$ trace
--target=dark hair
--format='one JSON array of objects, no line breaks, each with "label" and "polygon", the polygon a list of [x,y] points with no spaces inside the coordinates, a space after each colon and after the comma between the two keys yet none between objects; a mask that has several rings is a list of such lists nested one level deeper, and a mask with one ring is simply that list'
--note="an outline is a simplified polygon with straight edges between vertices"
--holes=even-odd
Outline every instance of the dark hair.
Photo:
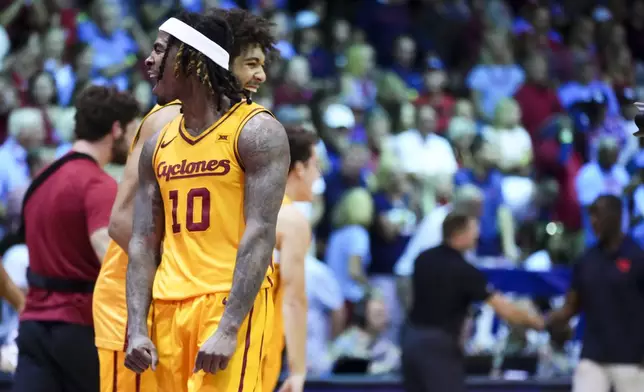
[{"label": "dark hair", "polygon": [[71,59],[72,59],[72,67],[75,72],[78,68],[77,64],[79,56],[88,50],[91,50],[92,48],[89,44],[81,42],[78,42],[73,45],[69,50]]},{"label": "dark hair", "polygon": [[30,175],[33,179],[38,173],[41,166],[42,167],[44,163],[44,160],[39,151],[32,151],[27,154],[26,161],[29,168]]},{"label": "dark hair", "polygon": [[290,163],[289,172],[294,169],[296,163],[299,162],[305,163],[312,157],[312,149],[318,141],[318,138],[316,134],[301,127],[297,126],[292,127],[286,127],[286,131],[289,143],[291,160]]},{"label": "dark hair", "polygon": [[28,84],[28,97],[31,104],[36,104],[35,93],[35,85],[36,81],[40,76],[44,76],[49,78],[52,84],[53,90],[52,96],[47,104],[52,104],[54,105],[59,103],[58,94],[58,90],[56,85],[55,78],[53,74],[47,71],[40,71],[35,74],[29,79]]},{"label": "dark hair", "polygon": [[278,52],[275,46],[277,42],[271,31],[274,24],[267,19],[260,16],[255,15],[248,11],[241,9],[233,9],[229,10],[219,9],[212,9],[207,15],[210,13],[223,19],[227,22],[231,29],[234,37],[234,44],[231,51],[229,52],[231,61],[242,54],[246,50],[250,47],[258,45],[269,60],[278,56]]},{"label": "dark hair", "polygon": [[479,133],[475,135],[475,136],[472,140],[471,144],[469,149],[472,156],[475,156],[482,150],[486,143],[485,137]]},{"label": "dark hair", "polygon": [[[159,72],[159,80],[163,77],[169,49],[174,45],[178,45],[178,50],[175,57],[174,70],[175,76],[181,73],[185,76],[194,75],[200,83],[209,88],[213,97],[219,97],[223,95],[234,101],[239,101],[240,96],[244,95],[248,99],[248,93],[243,90],[231,72],[223,68],[194,48],[170,36],[167,48],[162,60]],[[226,21],[221,17],[213,13],[202,15],[185,11],[178,14],[176,18],[192,27],[205,36],[219,45],[230,54],[234,41],[232,32]],[[220,100],[218,110],[222,109]]]},{"label": "dark hair", "polygon": [[639,131],[644,131],[644,113],[639,113],[635,116],[634,121],[637,126]]},{"label": "dark hair", "polygon": [[610,195],[609,194],[598,196],[588,209],[591,215],[597,214],[601,211],[606,212],[608,211],[617,214],[621,215],[623,206],[622,205],[622,200],[618,197],[614,195]]},{"label": "dark hair", "polygon": [[543,237],[539,231],[539,227],[535,221],[525,221],[519,225],[516,235],[516,242],[519,247],[528,249],[534,251],[545,248],[545,244],[543,240]]},{"label": "dark hair", "polygon": [[367,311],[368,305],[371,300],[377,299],[374,292],[371,288],[366,289],[363,297],[357,302],[353,306],[351,310],[351,316],[349,322],[350,325],[356,326],[360,328],[366,328],[367,324]]},{"label": "dark hair", "polygon": [[456,234],[464,230],[472,219],[475,218],[471,215],[460,211],[453,211],[448,214],[445,219],[442,225],[442,234],[444,240],[448,240]]},{"label": "dark hair", "polygon": [[137,101],[131,94],[124,92],[120,92],[114,88],[99,86],[91,86],[81,92],[76,100],[75,105],[76,109],[75,120],[75,135],[77,139],[93,142],[101,139],[109,134],[115,121],[117,121],[124,127],[139,115],[139,109]]},{"label": "dark hair", "polygon": [[365,328],[367,324],[366,317],[366,310],[369,299],[368,296],[366,296],[354,305],[351,313],[351,317],[350,324],[357,327],[361,328]]}]

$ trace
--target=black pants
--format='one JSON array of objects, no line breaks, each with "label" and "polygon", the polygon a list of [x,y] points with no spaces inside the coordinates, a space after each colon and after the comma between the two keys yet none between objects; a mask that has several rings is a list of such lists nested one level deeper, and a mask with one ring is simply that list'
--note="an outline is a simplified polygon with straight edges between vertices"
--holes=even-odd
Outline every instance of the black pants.
[{"label": "black pants", "polygon": [[402,359],[402,368],[405,391],[410,392],[465,392],[465,373],[462,352],[457,342],[456,338],[438,329],[416,327],[408,324],[403,328],[401,337]]},{"label": "black pants", "polygon": [[17,369],[14,377],[13,392],[98,392],[100,383],[98,354],[94,343],[94,332],[92,327],[58,322],[24,321],[20,323],[19,334],[17,341],[19,352]]}]

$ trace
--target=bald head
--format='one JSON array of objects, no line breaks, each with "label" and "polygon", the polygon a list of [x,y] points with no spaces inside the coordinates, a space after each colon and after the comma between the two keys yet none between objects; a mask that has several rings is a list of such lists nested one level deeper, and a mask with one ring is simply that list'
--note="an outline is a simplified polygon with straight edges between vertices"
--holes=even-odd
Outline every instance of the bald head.
[{"label": "bald head", "polygon": [[599,149],[618,149],[618,144],[617,140],[613,137],[607,136],[600,138],[599,145]]},{"label": "bald head", "polygon": [[481,190],[477,187],[471,184],[467,184],[458,188],[454,196],[453,202],[454,210],[459,211],[475,216],[480,216],[480,211],[484,196]]},{"label": "bald head", "polygon": [[618,143],[616,139],[612,137],[607,136],[600,139],[598,146],[598,155],[597,157],[598,163],[602,169],[607,170],[611,169],[614,166],[618,159],[619,153],[619,147]]},{"label": "bald head", "polygon": [[455,195],[454,200],[454,204],[460,204],[466,202],[478,201],[482,201],[483,197],[483,193],[479,188],[474,185],[470,184],[466,184],[458,188]]}]

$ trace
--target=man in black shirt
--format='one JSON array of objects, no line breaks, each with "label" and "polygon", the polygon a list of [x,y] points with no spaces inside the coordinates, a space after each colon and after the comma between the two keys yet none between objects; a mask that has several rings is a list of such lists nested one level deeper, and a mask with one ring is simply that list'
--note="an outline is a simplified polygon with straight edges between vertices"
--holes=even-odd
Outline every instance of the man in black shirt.
[{"label": "man in black shirt", "polygon": [[536,329],[543,329],[543,321],[540,316],[527,313],[513,305],[489,285],[484,274],[466,261],[462,253],[476,246],[479,232],[478,222],[475,217],[456,211],[447,215],[442,226],[443,236],[443,243],[420,254],[416,260],[412,277],[412,302],[407,324],[402,335],[402,363],[405,389],[409,392],[465,392],[465,377],[462,351],[458,341],[469,307],[476,302],[486,302],[506,321]]},{"label": "man in black shirt", "polygon": [[592,228],[599,241],[584,253],[574,266],[571,284],[563,307],[551,313],[547,319],[549,329],[564,327],[574,315],[583,312],[585,316],[585,330],[583,336],[581,359],[573,378],[573,392],[608,392],[612,385],[617,392],[640,392],[644,390],[644,306],[644,252],[634,241],[621,230],[622,214],[622,202],[617,196],[605,195],[597,198],[589,209]]}]

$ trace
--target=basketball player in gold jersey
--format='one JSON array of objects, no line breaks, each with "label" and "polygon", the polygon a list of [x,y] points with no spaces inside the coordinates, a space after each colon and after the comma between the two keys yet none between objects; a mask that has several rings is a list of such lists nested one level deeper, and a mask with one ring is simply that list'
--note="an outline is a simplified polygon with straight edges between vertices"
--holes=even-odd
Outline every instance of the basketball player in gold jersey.
[{"label": "basketball player in gold jersey", "polygon": [[277,234],[274,281],[275,320],[262,365],[262,392],[274,392],[281,370],[283,352],[286,344],[289,374],[279,390],[285,392],[302,392],[306,374],[307,304],[305,285],[305,262],[311,239],[311,228],[307,218],[292,202],[313,202],[313,184],[320,176],[315,148],[317,141],[316,135],[301,128],[286,128],[290,149],[291,160],[285,195],[277,220]]},{"label": "basketball player in gold jersey", "polygon": [[[125,366],[139,374],[149,367],[156,369],[158,391],[254,391],[259,378],[264,332],[273,323],[271,285],[267,273],[276,239],[276,221],[284,193],[290,160],[288,141],[284,129],[266,109],[245,99],[230,106],[230,102],[238,101],[243,91],[227,68],[234,35],[223,18],[187,13],[183,20],[171,18],[160,27],[159,38],[168,40],[164,71],[158,78],[155,91],[175,91],[184,111],[144,144],[139,161],[139,186],[136,193],[132,239],[130,243],[126,287],[128,311],[128,343]],[[154,299],[152,339],[148,332],[147,319],[152,297]]]},{"label": "basketball player in gold jersey", "polygon": [[[142,147],[145,141],[180,113],[180,102],[175,97],[159,95],[158,100],[160,104],[155,106],[142,121],[134,141],[112,212],[110,223],[110,234],[113,240],[109,245],[95,289],[93,312],[97,347],[101,364],[101,392],[120,392],[156,390],[155,374],[149,372],[139,375],[126,369],[124,364],[127,316],[125,297],[125,273],[128,259],[126,251],[132,232],[133,201],[138,179],[138,163]],[[247,90],[255,92],[265,80],[264,63],[274,50],[275,41],[270,31],[271,25],[267,20],[243,10],[236,9],[228,11],[218,10],[214,11],[226,19],[235,36],[235,44],[231,53],[233,73]],[[160,72],[160,66],[167,42],[158,39],[151,54],[146,62],[152,76],[157,76]]]}]

